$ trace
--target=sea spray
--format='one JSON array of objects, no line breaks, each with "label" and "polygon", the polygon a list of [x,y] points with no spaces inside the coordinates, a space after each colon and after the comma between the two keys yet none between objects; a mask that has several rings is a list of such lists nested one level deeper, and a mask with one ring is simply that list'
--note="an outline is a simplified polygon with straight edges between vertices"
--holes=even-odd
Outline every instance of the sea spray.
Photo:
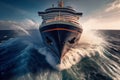
[{"label": "sea spray", "polygon": [[[87,41],[86,43],[87,40],[84,40],[83,42],[88,44],[86,45],[84,44],[83,46],[81,45],[77,47],[77,48],[79,52],[80,50],[79,55],[81,51],[84,55],[79,63],[75,65],[70,69],[67,70],[68,73],[72,75],[70,76],[74,75],[74,77],[78,80],[82,79],[89,80],[94,80],[92,79],[97,80],[119,80],[120,78],[120,71],[119,73],[120,69],[120,55],[118,54],[120,49],[119,50],[119,45],[114,45],[113,43],[109,42],[110,41],[114,42],[118,41],[118,37],[117,39],[113,39],[113,38],[108,41],[106,39],[108,39],[108,38],[101,36],[98,37],[96,41],[95,35],[96,37],[96,34],[94,34],[94,35],[88,38],[88,43]],[[89,44],[89,40],[92,40],[91,44],[90,42]],[[81,39],[83,39],[82,37]],[[82,42],[82,40],[80,41]],[[117,43],[119,44],[119,42]],[[87,36],[86,37],[87,39]]]}]

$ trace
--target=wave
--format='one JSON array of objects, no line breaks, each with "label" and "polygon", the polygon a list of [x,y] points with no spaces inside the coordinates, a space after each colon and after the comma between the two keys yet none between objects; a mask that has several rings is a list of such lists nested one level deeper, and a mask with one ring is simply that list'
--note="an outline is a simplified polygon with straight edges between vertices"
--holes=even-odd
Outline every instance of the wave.
[{"label": "wave", "polygon": [[[71,80],[119,80],[120,76],[120,61],[119,57],[120,57],[119,53],[120,53],[119,49],[119,45],[114,44],[108,41],[105,35],[101,35],[101,32],[97,31],[84,31],[81,38],[80,39],[79,44],[78,44],[74,47],[70,49],[62,59],[61,63],[57,65],[56,59],[52,54],[52,53],[42,42],[41,36],[38,30],[23,30],[26,34],[19,37],[13,38],[8,40],[3,43],[0,44],[0,79],[5,80],[29,80]],[[113,37],[113,38],[110,39],[113,43],[116,39],[118,42],[118,37],[117,39]]]}]

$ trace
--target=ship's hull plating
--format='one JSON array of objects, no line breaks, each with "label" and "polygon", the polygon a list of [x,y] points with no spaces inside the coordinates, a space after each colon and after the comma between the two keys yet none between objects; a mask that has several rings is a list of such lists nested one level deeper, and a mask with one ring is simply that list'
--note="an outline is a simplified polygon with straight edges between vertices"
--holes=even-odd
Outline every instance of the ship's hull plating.
[{"label": "ship's hull plating", "polygon": [[75,46],[80,38],[82,31],[82,29],[77,27],[73,25],[63,24],[55,23],[57,24],[52,24],[41,27],[40,30],[43,40],[44,44],[51,50],[52,50],[54,55],[58,58],[58,59],[60,63],[61,58],[70,50],[70,48]]}]

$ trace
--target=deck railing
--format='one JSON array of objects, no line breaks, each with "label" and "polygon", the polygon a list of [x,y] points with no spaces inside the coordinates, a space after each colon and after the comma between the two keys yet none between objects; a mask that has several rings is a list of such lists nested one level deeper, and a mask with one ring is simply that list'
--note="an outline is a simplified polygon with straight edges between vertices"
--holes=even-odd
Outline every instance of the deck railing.
[{"label": "deck railing", "polygon": [[69,22],[77,24],[79,24],[78,19],[77,21],[76,17],[69,17],[61,16],[57,16],[52,19],[49,19],[43,22],[45,22],[46,23],[58,21],[62,21]]}]

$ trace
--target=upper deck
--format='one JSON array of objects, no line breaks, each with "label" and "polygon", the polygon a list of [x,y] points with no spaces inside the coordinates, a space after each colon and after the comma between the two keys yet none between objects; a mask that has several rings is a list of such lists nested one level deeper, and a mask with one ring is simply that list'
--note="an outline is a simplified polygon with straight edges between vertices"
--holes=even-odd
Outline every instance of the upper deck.
[{"label": "upper deck", "polygon": [[54,6],[51,8],[46,9],[44,12],[38,12],[39,16],[41,16],[43,20],[43,23],[46,23],[56,21],[63,21],[77,23],[78,25],[78,21],[79,19],[82,15],[82,13],[81,12],[77,12],[71,7],[64,7],[63,2],[64,1],[60,1],[58,5],[58,7],[54,7]]},{"label": "upper deck", "polygon": [[82,16],[83,13],[77,12],[73,9],[72,8],[70,9],[69,7],[59,8],[61,7],[58,7],[54,8],[49,8],[44,11],[46,12],[38,12],[39,16],[44,16],[42,15],[51,13],[58,12],[63,12],[68,13],[79,16]]}]

